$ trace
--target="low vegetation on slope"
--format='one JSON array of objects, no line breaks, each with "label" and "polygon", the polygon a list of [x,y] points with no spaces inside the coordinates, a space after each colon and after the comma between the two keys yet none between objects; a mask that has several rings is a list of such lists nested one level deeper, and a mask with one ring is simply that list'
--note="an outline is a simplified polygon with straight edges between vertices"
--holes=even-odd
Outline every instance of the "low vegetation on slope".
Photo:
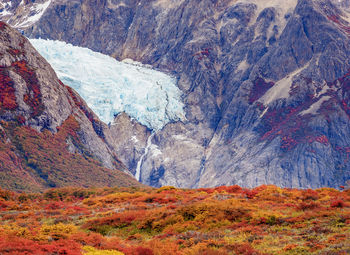
[{"label": "low vegetation on slope", "polygon": [[0,121],[0,185],[4,188],[20,191],[27,191],[36,192],[51,187],[77,186],[84,187],[127,186],[140,186],[140,184],[130,176],[120,171],[107,169],[88,152],[83,145],[79,136],[80,128],[78,123],[72,115],[58,129],[60,130],[55,134],[46,130],[40,133],[30,127],[21,125],[20,120],[17,122],[12,122]]},{"label": "low vegetation on slope", "polygon": [[159,189],[145,188],[120,188],[86,189],[71,188],[51,189],[42,194],[19,194],[3,190],[0,191],[0,254],[108,254],[112,255],[123,254],[129,255],[168,254],[210,254],[214,255],[237,254],[350,254],[350,190],[339,191],[334,189],[326,188],[310,190],[283,189],[273,186],[261,186],[251,190],[235,186],[209,189],[188,190],[165,187]]}]

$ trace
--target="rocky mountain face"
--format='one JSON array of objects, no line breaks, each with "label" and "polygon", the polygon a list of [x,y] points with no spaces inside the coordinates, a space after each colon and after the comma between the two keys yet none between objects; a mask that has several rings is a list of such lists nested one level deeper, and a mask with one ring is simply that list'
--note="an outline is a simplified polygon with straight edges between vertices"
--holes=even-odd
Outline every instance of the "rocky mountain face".
[{"label": "rocky mountain face", "polygon": [[[134,174],[140,164],[140,181],[153,186],[172,185],[183,187],[195,187],[237,184],[250,187],[265,183],[270,183],[286,187],[318,187],[343,185],[350,177],[350,100],[349,96],[350,82],[350,26],[349,1],[317,0],[223,0],[155,0],[151,1],[129,0],[83,0],[79,1],[53,0],[39,20],[32,25],[22,28],[28,37],[61,40],[113,56],[120,60],[130,58],[171,73],[177,77],[179,89],[183,90],[186,115],[186,121],[169,124],[151,136],[142,128],[116,128],[112,133],[104,125],[103,132],[116,137],[110,140],[109,148],[123,156],[122,160]],[[130,124],[124,115],[119,121],[126,127]],[[140,144],[129,143],[135,135],[139,136]]]},{"label": "rocky mountain face", "polygon": [[[108,127],[98,119],[81,98],[70,88],[66,86],[59,80],[51,67],[37,52],[25,37],[21,36],[19,32],[0,21],[0,84],[1,88],[0,103],[0,186],[17,190],[26,190],[37,191],[43,188],[72,185],[77,186],[84,186],[139,185],[134,179],[127,174],[120,171],[128,172],[106,142],[102,130]],[[111,170],[102,166],[101,161],[106,166],[119,170]]]},{"label": "rocky mountain face", "polygon": [[18,29],[25,28],[32,25],[38,21],[51,3],[53,0],[2,0],[0,3],[0,12],[1,20],[5,21],[12,26],[18,28]]}]

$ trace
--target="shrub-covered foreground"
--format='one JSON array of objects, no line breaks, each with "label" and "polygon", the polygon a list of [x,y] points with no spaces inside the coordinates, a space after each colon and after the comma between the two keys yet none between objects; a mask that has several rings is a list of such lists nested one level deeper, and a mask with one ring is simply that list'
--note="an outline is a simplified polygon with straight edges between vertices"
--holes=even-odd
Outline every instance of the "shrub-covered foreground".
[{"label": "shrub-covered foreground", "polygon": [[66,188],[49,190],[42,194],[21,194],[0,190],[0,254],[84,254],[93,255],[102,254],[111,255],[186,254],[190,255],[201,254],[213,255],[236,254],[350,254],[350,190],[340,191],[328,188],[313,190],[282,189],[274,186],[261,186],[251,190],[236,186],[207,189],[189,190],[164,187],[159,189],[143,188],[122,188],[88,189]]}]

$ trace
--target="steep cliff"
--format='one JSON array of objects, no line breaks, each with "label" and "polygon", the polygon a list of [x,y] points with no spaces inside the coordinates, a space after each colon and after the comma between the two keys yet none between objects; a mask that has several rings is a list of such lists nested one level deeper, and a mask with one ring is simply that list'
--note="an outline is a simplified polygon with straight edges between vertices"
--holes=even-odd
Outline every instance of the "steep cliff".
[{"label": "steep cliff", "polygon": [[[139,185],[133,178],[119,170],[128,171],[105,142],[102,130],[108,127],[100,121],[75,92],[60,81],[51,67],[36,51],[25,37],[4,23],[0,22],[0,84],[1,88],[0,103],[0,186],[17,190],[28,190],[37,191],[46,187],[75,186],[103,186],[120,185],[124,186]],[[104,168],[101,163],[102,162],[111,169]]]},{"label": "steep cliff", "polygon": [[302,187],[339,186],[350,178],[349,88],[350,16],[348,11],[349,1],[309,0],[268,1],[264,0],[205,0],[153,1],[123,0],[117,1],[97,0],[67,1],[52,1],[37,23],[24,29],[26,35],[33,38],[47,38],[61,40],[102,52],[120,59],[130,58],[169,72],[177,77],[179,87],[185,95],[186,122],[169,124],[151,137],[141,164],[141,181],[156,186],[168,184],[185,187],[210,186],[225,184],[238,184],[252,187],[266,182],[288,187]]}]

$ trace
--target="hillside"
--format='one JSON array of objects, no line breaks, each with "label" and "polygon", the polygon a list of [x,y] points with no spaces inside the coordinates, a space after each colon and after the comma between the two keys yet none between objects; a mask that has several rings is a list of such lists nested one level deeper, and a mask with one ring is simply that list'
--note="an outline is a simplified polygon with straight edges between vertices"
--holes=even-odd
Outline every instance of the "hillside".
[{"label": "hillside", "polygon": [[88,189],[51,189],[42,194],[18,194],[0,189],[0,255],[19,255],[29,254],[44,255],[59,254],[76,255],[80,254],[95,255],[162,255],[166,254],[177,255],[235,255],[239,254],[250,255],[270,254],[301,255],[305,254],[344,255],[350,253],[350,190],[343,191],[327,188],[312,190],[283,189],[272,186],[261,186],[251,190],[233,186],[223,188],[190,190],[165,187],[158,189],[122,188]]},{"label": "hillside", "polygon": [[[114,152],[110,150],[103,137],[103,133],[99,131],[104,125],[75,92],[60,81],[48,63],[36,52],[27,39],[1,21],[0,26],[0,53],[1,57],[0,68],[0,187],[15,190],[38,191],[50,187],[77,186],[87,187],[102,186],[139,186],[140,184],[129,175],[127,169],[118,159]],[[109,170],[104,165],[110,166]]]}]

